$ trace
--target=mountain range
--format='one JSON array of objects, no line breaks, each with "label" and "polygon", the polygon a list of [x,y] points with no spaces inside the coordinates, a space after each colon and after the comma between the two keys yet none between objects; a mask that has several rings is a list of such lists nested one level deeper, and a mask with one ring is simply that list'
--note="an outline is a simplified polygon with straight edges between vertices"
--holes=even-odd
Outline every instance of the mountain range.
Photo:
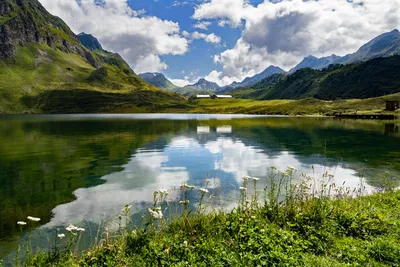
[{"label": "mountain range", "polygon": [[307,57],[288,73],[283,73],[272,75],[246,88],[238,88],[230,92],[235,96],[241,98],[266,99],[286,99],[315,98],[328,100],[335,99],[358,98],[368,98],[381,96],[400,92],[400,31],[394,30],[380,35],[375,38],[361,47],[357,52],[341,57],[334,55],[328,57],[318,58],[311,56]]},{"label": "mountain range", "polygon": [[[321,70],[327,68],[331,65],[338,64],[348,64],[357,63],[370,60],[375,58],[392,56],[400,53],[400,33],[397,29],[392,31],[382,34],[373,39],[364,45],[356,52],[342,57],[334,54],[330,56],[318,58],[314,56],[307,56],[296,66],[289,71],[289,73],[294,73],[299,70],[306,68],[311,68],[317,70]],[[175,86],[174,88],[171,84],[163,75],[158,73],[156,77],[148,76],[140,76],[146,81],[160,88],[180,93],[184,95],[191,95],[201,93],[208,93],[212,92],[227,93],[234,91],[239,88],[254,86],[261,81],[276,74],[281,74],[286,72],[284,70],[276,66],[269,66],[262,72],[251,77],[247,77],[241,82],[235,82],[227,86],[220,87],[215,83],[209,82],[203,79],[193,85],[189,85],[182,88]],[[264,83],[269,84],[268,80]],[[158,75],[162,75],[162,77],[158,77]]]},{"label": "mountain range", "polygon": [[329,65],[334,64],[348,64],[357,63],[380,57],[386,57],[398,54],[400,54],[400,34],[399,30],[395,29],[393,31],[381,34],[362,46],[359,50],[354,53],[346,55],[342,57],[334,55],[327,57],[318,58],[313,56],[308,56],[301,62],[296,66],[289,71],[291,73],[303,68],[322,69],[329,67]]},{"label": "mountain range", "polygon": [[158,89],[138,77],[120,55],[103,50],[97,39],[88,34],[75,35],[68,26],[59,18],[50,14],[37,0],[0,0],[0,113],[41,112],[61,112],[65,113],[84,112],[105,112],[124,109],[143,110],[151,109],[157,103],[170,105],[174,103],[180,104],[185,98]]},{"label": "mountain range", "polygon": [[242,82],[238,83],[239,82],[232,83],[231,85],[223,87],[219,86],[217,83],[208,81],[203,78],[199,79],[195,84],[187,85],[183,87],[179,87],[175,85],[169,80],[161,73],[145,73],[139,74],[140,77],[149,83],[159,88],[178,93],[188,96],[199,94],[225,93],[233,90],[237,88],[248,86],[255,84],[263,79],[275,74],[284,73],[285,71],[278,67],[274,66],[270,66],[262,72],[254,76],[245,78]]},{"label": "mountain range", "polygon": [[276,74],[282,73],[286,72],[282,69],[276,66],[270,66],[267,68],[262,72],[251,77],[249,77],[245,78],[242,82],[239,83],[235,82],[228,86],[229,87],[236,88],[249,86],[254,84],[270,76]]},{"label": "mountain range", "polygon": [[183,95],[188,96],[199,94],[210,94],[218,92],[221,90],[221,87],[216,83],[208,81],[204,78],[200,79],[196,83],[182,87],[176,86],[161,73],[143,73],[139,75],[142,79],[155,86],[162,89],[169,91],[178,93]]},{"label": "mountain range", "polygon": [[400,54],[395,56],[376,58],[365,62],[343,65],[332,65],[327,68],[320,70],[316,70],[309,68],[303,68],[291,74],[277,74],[269,77],[250,87],[238,89],[232,92],[235,97],[267,100],[278,99],[292,99],[313,98],[325,100],[345,99],[354,98],[358,99],[367,98],[372,98],[396,93],[400,92]]}]

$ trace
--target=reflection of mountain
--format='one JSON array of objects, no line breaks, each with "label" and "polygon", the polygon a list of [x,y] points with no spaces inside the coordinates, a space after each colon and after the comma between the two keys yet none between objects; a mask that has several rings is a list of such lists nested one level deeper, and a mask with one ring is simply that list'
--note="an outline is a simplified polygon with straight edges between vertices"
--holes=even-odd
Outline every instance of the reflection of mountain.
[{"label": "reflection of mountain", "polygon": [[188,126],[186,121],[177,121],[173,123],[165,121],[157,121],[107,120],[48,120],[46,119],[37,121],[11,120],[0,123],[0,187],[0,215],[2,219],[0,223],[0,237],[11,234],[18,230],[15,221],[23,220],[29,215],[41,217],[43,223],[49,221],[52,215],[51,210],[56,206],[74,199],[73,192],[78,188],[95,186],[105,182],[99,179],[108,174],[121,171],[123,165],[127,163],[135,150],[165,134],[181,130]]}]

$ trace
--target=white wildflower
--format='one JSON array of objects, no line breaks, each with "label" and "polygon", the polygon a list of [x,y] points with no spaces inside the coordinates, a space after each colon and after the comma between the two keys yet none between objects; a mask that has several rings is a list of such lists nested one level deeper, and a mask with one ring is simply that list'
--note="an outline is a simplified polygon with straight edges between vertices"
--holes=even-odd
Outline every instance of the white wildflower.
[{"label": "white wildflower", "polygon": [[162,211],[161,210],[157,210],[157,208],[154,210],[148,208],[148,211],[153,218],[156,219],[162,219],[163,217]]},{"label": "white wildflower", "polygon": [[198,189],[204,193],[208,193],[209,192],[208,189],[204,188],[202,188]]},{"label": "white wildflower", "polygon": [[245,176],[244,175],[243,180],[247,180],[252,178],[249,176]]},{"label": "white wildflower", "polygon": [[157,191],[161,194],[169,195],[168,194],[170,193],[168,191],[164,189],[161,189]]},{"label": "white wildflower", "polygon": [[75,226],[71,224],[67,227],[66,226],[66,230],[70,232],[75,231],[77,231],[78,227]]},{"label": "white wildflower", "polygon": [[62,239],[63,238],[65,237],[65,234],[58,234],[58,236],[57,234],[58,238]]},{"label": "white wildflower", "polygon": [[205,182],[208,183],[212,181],[210,179],[206,179]]},{"label": "white wildflower", "polygon": [[248,190],[247,189],[246,187],[240,187],[239,190],[244,191]]},{"label": "white wildflower", "polygon": [[39,222],[41,219],[36,217],[28,216],[27,219],[35,222]]},{"label": "white wildflower", "polygon": [[27,223],[23,221],[18,221],[17,224],[20,225],[26,225]]},{"label": "white wildflower", "polygon": [[194,186],[190,186],[185,183],[184,184],[183,183],[181,187],[188,189],[193,189],[196,187]]},{"label": "white wildflower", "polygon": [[181,204],[189,204],[189,200],[184,200],[182,201],[178,202]]},{"label": "white wildflower", "polygon": [[288,170],[293,171],[297,171],[297,169],[295,167],[291,166],[287,166]]},{"label": "white wildflower", "polygon": [[183,244],[184,247],[187,247],[188,246],[188,242],[186,241],[184,241]]},{"label": "white wildflower", "polygon": [[76,231],[80,232],[84,232],[86,230],[83,228],[76,228]]},{"label": "white wildflower", "polygon": [[256,177],[255,177],[251,178],[255,181],[259,181],[261,179]]}]

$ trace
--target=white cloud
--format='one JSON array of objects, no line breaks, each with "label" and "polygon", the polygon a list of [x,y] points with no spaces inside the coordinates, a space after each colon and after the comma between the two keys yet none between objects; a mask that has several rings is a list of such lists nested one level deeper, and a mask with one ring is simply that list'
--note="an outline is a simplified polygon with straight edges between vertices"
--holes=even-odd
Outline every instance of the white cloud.
[{"label": "white cloud", "polygon": [[99,5],[99,1],[87,0],[82,0],[78,2],[74,0],[39,0],[49,12],[62,18],[71,28],[75,32],[85,32],[90,33],[97,37],[105,49],[118,53],[131,64],[136,72],[154,72],[163,70],[167,67],[166,63],[161,61],[160,55],[184,55],[188,50],[189,41],[180,33],[180,28],[178,24],[167,20],[162,20],[156,17],[150,16],[144,16],[144,10],[132,10],[128,5],[126,0],[102,0]]},{"label": "white cloud", "polygon": [[308,55],[325,56],[333,53],[343,55],[354,52],[363,44],[380,34],[400,27],[400,0],[330,0],[308,1],[301,0],[265,1],[257,6],[251,6],[247,0],[212,0],[198,6],[195,10],[193,18],[198,20],[209,19],[219,19],[219,26],[243,27],[242,35],[234,47],[215,56],[215,62],[222,65],[222,71],[210,73],[210,77],[218,75],[221,84],[228,80],[240,80],[260,72],[270,65],[277,65],[287,69],[291,68]]},{"label": "white cloud", "polygon": [[161,61],[161,60],[158,56],[153,54],[150,54],[146,56],[140,56],[137,61],[138,62],[135,66],[134,68],[137,73],[143,73],[148,72],[149,69],[153,68],[153,66],[156,66],[158,71],[167,69],[167,64]]},{"label": "white cloud", "polygon": [[184,79],[171,79],[169,78],[170,81],[175,85],[181,87],[183,87],[190,84],[192,83],[188,80]]},{"label": "white cloud", "polygon": [[[138,150],[134,157],[124,166],[124,170],[120,172],[116,172],[102,177],[105,182],[104,184],[89,188],[81,188],[75,191],[76,200],[72,202],[58,206],[53,210],[54,216],[51,221],[45,227],[73,224],[79,224],[85,221],[100,223],[105,219],[105,215],[109,216],[118,215],[123,207],[127,204],[133,204],[133,213],[143,209],[143,203],[152,203],[154,198],[154,191],[161,189],[171,189],[179,187],[181,184],[189,180],[189,174],[184,167],[164,168],[163,163],[168,162],[169,158],[165,153],[145,150]],[[173,200],[176,199],[178,192],[172,190],[169,198]]]},{"label": "white cloud", "polygon": [[197,28],[205,30],[208,30],[208,28],[212,23],[208,21],[202,21],[198,23],[197,23],[192,27]]},{"label": "white cloud", "polygon": [[173,2],[170,7],[180,7],[185,6],[191,4],[187,1],[177,1],[177,0]]},{"label": "white cloud", "polygon": [[169,79],[172,83],[180,87],[185,87],[183,86],[194,84],[198,82],[198,81],[201,77],[198,76],[197,71],[193,72],[191,72],[182,79]]},{"label": "white cloud", "polygon": [[221,37],[220,37],[213,33],[209,34],[200,33],[196,31],[192,33],[192,38],[195,39],[204,39],[207,43],[218,44],[221,42]]},{"label": "white cloud", "polygon": [[215,70],[214,70],[211,72],[206,76],[203,78],[206,79],[208,81],[217,83],[220,86],[224,86],[229,85],[235,81],[236,79],[233,77],[224,76],[222,72],[219,72]]}]

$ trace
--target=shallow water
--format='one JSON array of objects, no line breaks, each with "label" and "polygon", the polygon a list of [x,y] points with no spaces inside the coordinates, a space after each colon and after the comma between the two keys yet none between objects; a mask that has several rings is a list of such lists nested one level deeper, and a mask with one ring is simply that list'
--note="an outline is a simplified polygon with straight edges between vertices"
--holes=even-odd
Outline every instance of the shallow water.
[{"label": "shallow water", "polygon": [[[15,223],[29,215],[43,218],[38,224],[31,227],[34,240],[41,247],[48,243],[47,236],[54,234],[57,227],[61,229],[70,223],[84,226],[88,229],[86,245],[90,243],[97,230],[102,227],[114,228],[116,222],[109,219],[117,216],[125,204],[133,204],[133,212],[140,212],[153,203],[153,190],[178,188],[184,182],[192,185],[203,186],[205,177],[211,178],[210,194],[228,196],[237,191],[245,175],[261,177],[260,188],[267,184],[268,168],[274,166],[283,171],[290,165],[298,169],[298,174],[305,173],[320,178],[325,171],[334,174],[336,183],[355,188],[360,186],[360,181],[370,190],[387,182],[400,179],[400,141],[399,126],[397,122],[338,120],[331,118],[272,117],[259,116],[146,114],[142,115],[72,115],[0,116],[0,257],[9,262],[20,242],[24,242],[28,231],[21,232]],[[223,207],[233,207],[235,200],[233,199]],[[171,194],[171,199],[178,195]]]}]

